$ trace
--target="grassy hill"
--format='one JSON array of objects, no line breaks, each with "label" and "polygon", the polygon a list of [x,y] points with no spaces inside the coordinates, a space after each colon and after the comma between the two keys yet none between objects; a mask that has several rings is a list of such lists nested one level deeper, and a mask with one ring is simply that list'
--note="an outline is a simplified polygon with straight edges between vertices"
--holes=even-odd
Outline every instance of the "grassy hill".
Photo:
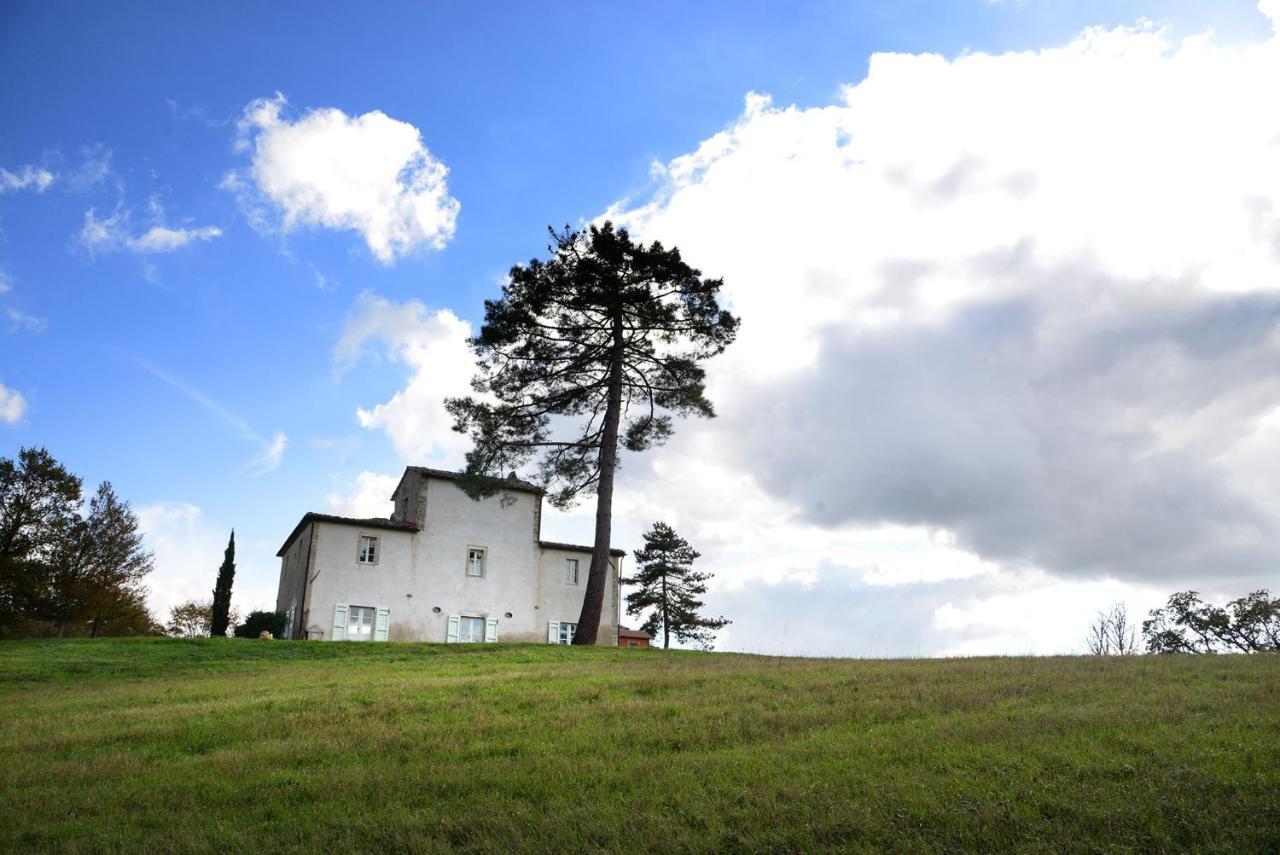
[{"label": "grassy hill", "polygon": [[821,660],[530,646],[377,645],[142,639],[0,643],[0,849],[329,852],[424,849],[797,850],[826,849],[1093,851],[1280,851],[1280,657],[983,659],[895,661]]}]

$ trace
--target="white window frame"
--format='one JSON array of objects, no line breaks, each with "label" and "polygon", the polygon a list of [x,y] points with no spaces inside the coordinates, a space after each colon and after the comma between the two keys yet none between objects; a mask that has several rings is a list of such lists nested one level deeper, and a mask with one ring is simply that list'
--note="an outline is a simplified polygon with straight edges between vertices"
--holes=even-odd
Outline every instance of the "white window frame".
[{"label": "white window frame", "polygon": [[566,558],[565,561],[564,583],[568,585],[578,585],[580,577],[580,561],[576,558]]},{"label": "white window frame", "polygon": [[[364,641],[372,642],[376,634],[378,608],[374,606],[347,605],[347,621],[346,640],[359,642]],[[371,618],[368,627],[368,636],[352,637],[353,618],[358,609],[362,614],[367,612]]]},{"label": "white window frame", "polygon": [[[482,643],[486,641],[486,627],[487,621],[484,616],[472,615],[461,615],[459,620],[458,643]],[[478,623],[480,634],[479,638],[471,637],[463,638],[463,626],[466,625],[473,630]]]},{"label": "white window frame", "polygon": [[[381,551],[380,537],[371,535],[359,534],[357,542],[357,564],[376,566],[379,562]],[[366,548],[366,541],[372,546],[372,560],[369,560]]]},{"label": "white window frame", "polygon": [[[468,546],[467,551],[466,563],[464,571],[466,576],[470,578],[485,578],[487,574],[487,548],[478,546]],[[480,573],[472,573],[473,564],[472,557],[474,553],[479,553],[480,557],[479,567]]]},{"label": "white window frame", "polygon": [[558,637],[557,644],[564,645],[568,645],[572,644],[573,639],[576,634],[578,624],[567,622],[559,622]]}]

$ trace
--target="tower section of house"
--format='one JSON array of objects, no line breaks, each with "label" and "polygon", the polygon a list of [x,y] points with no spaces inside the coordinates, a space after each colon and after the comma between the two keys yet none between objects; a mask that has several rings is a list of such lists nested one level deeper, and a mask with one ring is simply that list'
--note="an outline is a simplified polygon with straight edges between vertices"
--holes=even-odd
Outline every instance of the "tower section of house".
[{"label": "tower section of house", "polygon": [[[276,609],[287,613],[286,637],[331,640],[478,642],[509,641],[568,643],[572,638],[584,598],[591,555],[590,547],[544,541],[539,538],[543,491],[513,477],[500,481],[495,496],[473,501],[458,485],[458,473],[408,466],[392,497],[394,511],[389,518],[356,519],[315,513],[305,514],[278,552],[282,562]],[[612,550],[598,643],[616,645],[620,612],[619,577],[622,550]]]}]

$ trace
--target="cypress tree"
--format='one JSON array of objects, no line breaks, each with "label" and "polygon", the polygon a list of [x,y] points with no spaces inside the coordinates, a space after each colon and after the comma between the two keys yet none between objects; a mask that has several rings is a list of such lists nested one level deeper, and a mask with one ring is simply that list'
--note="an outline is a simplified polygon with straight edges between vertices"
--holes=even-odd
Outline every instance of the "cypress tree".
[{"label": "cypress tree", "polygon": [[235,573],[235,553],[234,530],[232,530],[227,548],[224,554],[224,560],[219,570],[213,594],[211,622],[211,637],[225,637],[228,628],[233,580]]}]

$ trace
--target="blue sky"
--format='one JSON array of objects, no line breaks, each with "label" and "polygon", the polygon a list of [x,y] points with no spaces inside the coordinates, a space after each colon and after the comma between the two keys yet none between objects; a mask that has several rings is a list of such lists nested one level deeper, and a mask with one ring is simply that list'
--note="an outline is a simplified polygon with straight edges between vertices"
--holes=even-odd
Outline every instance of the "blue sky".
[{"label": "blue sky", "polygon": [[[108,479],[138,508],[200,510],[163,535],[161,599],[206,588],[220,557],[214,543],[233,525],[240,537],[246,596],[264,600],[274,588],[274,550],[304,510],[344,509],[363,472],[388,477],[413,460],[385,429],[362,427],[355,412],[389,402],[417,371],[385,328],[354,341],[351,360],[334,357],[339,341],[374,298],[401,309],[415,301],[475,324],[509,265],[543,252],[546,225],[590,221],[615,204],[677,243],[709,247],[691,260],[716,273],[733,267],[725,243],[643,213],[689,188],[655,172],[724,130],[751,124],[747,93],[768,93],[773,107],[812,111],[842,103],[842,88],[864,80],[872,53],[996,56],[1069,44],[1086,27],[1132,27],[1144,17],[1163,23],[1168,44],[1211,29],[1220,46],[1261,44],[1272,29],[1252,3],[973,3],[673,3],[637,8],[616,4],[387,4],[371,15],[365,7],[309,4],[9,3],[0,15],[0,164],[15,180],[0,196],[0,311],[0,385],[23,400],[20,416],[0,424],[0,455],[41,444],[91,482]],[[352,118],[378,111],[417,130],[431,158],[447,168],[447,196],[461,205],[451,234],[379,260],[358,229],[284,224],[283,207],[254,185],[254,146],[266,128],[237,129],[249,104],[278,94],[284,124],[301,122],[312,110],[335,109]],[[1009,551],[950,517],[897,508],[890,496],[882,507],[837,520],[813,512],[806,523],[845,534],[888,523],[953,537],[970,559],[1074,581],[1046,546]],[[761,472],[760,490],[801,510],[827,505]],[[639,499],[630,537],[646,512],[681,514],[695,531],[702,523],[695,508],[647,508]],[[814,639],[814,650],[867,651],[867,641],[851,636],[835,642]],[[951,650],[936,635],[902,641],[906,652]],[[182,247],[146,242],[156,226],[188,234]],[[564,538],[585,536],[581,515],[550,522]],[[723,594],[746,615],[752,588],[747,581]],[[288,439],[273,465],[254,463],[281,434]],[[95,241],[85,237],[89,218],[114,224]],[[1088,583],[1126,578],[1101,564]],[[228,190],[227,175],[239,175],[253,198]],[[746,323],[769,330],[771,318],[747,314]],[[822,583],[797,574],[800,593]],[[763,204],[759,218],[792,213]]]}]

